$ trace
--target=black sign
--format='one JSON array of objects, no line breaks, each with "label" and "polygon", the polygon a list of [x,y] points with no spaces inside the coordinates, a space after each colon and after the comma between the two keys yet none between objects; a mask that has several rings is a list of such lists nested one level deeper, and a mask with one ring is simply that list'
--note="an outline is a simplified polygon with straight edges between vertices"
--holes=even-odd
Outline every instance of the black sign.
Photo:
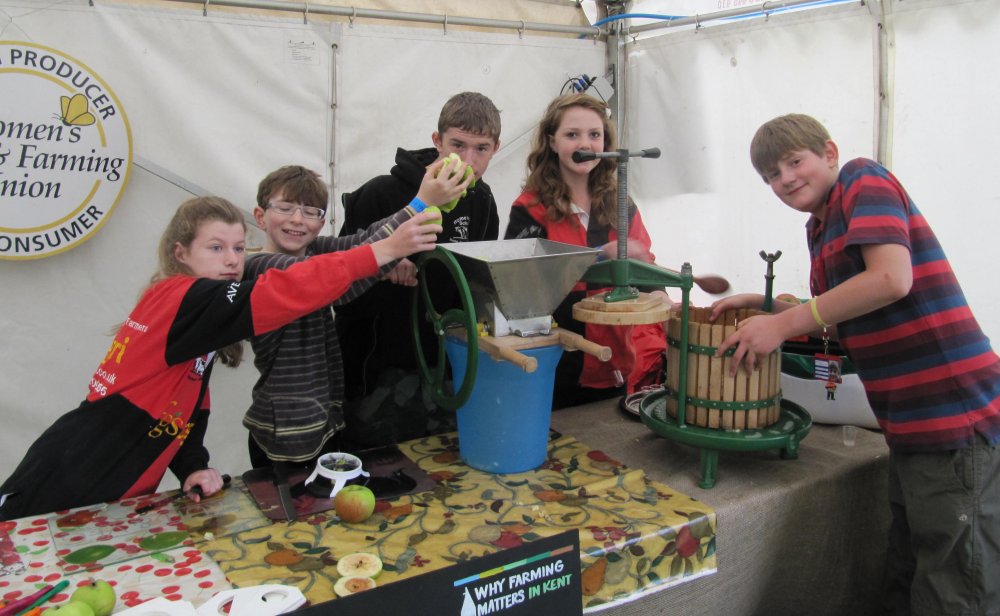
[{"label": "black sign", "polygon": [[370,616],[374,614],[393,614],[447,616],[470,616],[493,615],[513,616],[541,614],[548,616],[581,615],[582,609],[578,532],[574,530],[411,578],[398,581],[377,588],[296,611],[296,616]]}]

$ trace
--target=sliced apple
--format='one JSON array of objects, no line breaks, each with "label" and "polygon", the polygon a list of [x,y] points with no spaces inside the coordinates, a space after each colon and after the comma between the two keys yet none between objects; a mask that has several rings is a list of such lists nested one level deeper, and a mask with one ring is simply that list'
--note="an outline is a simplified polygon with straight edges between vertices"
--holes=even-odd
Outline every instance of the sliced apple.
[{"label": "sliced apple", "polygon": [[339,575],[343,577],[367,577],[372,578],[376,577],[381,573],[383,566],[382,562],[378,556],[374,554],[366,552],[357,552],[345,556],[340,559],[337,564],[337,570]]},{"label": "sliced apple", "polygon": [[375,588],[376,584],[375,580],[369,577],[340,577],[334,585],[334,591],[339,597],[344,597]]}]

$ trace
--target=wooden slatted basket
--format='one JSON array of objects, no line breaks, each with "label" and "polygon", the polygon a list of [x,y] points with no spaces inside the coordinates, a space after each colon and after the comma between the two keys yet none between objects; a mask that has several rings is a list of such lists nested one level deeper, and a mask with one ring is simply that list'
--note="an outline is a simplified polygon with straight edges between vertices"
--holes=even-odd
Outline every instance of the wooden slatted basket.
[{"label": "wooden slatted basket", "polygon": [[[714,323],[709,323],[710,308],[691,308],[688,323],[687,383],[684,422],[691,425],[722,430],[761,429],[777,422],[780,416],[781,391],[780,386],[780,349],[773,352],[765,359],[759,361],[757,370],[749,374],[741,367],[734,378],[729,376],[731,354],[717,359],[714,355],[717,348],[735,330],[738,322],[764,312],[745,309],[727,311]],[[680,314],[674,311],[669,320],[666,389],[666,411],[672,417],[677,418],[681,354],[680,343],[681,321]]]}]

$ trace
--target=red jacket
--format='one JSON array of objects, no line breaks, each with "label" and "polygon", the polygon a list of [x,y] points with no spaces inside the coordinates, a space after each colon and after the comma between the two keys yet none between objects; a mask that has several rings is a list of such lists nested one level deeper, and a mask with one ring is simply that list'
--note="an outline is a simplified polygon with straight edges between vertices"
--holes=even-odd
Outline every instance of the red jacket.
[{"label": "red jacket", "polygon": [[12,475],[0,487],[0,495],[10,495],[0,508],[0,519],[10,519],[154,492],[168,466],[182,483],[191,472],[207,468],[209,456],[202,443],[208,419],[208,379],[215,350],[241,340],[277,328],[333,302],[356,280],[378,272],[370,245],[349,250],[318,256],[284,270],[271,270],[252,282],[210,280],[177,275],[150,286],[127,318],[91,380],[87,401],[58,419],[32,445]]}]

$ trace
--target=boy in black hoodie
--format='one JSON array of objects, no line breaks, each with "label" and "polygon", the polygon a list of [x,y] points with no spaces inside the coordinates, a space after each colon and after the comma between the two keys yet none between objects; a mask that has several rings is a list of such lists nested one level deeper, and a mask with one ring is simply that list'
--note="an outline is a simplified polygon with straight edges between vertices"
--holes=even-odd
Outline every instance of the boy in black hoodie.
[{"label": "boy in black hoodie", "polygon": [[[412,290],[383,280],[351,303],[336,308],[336,324],[344,360],[346,393],[346,440],[353,445],[367,447],[397,442],[452,429],[454,425],[454,412],[438,412],[428,396],[421,393],[410,314]],[[438,243],[496,240],[499,234],[499,217],[490,187],[481,179],[499,146],[500,113],[490,99],[480,93],[464,92],[450,98],[441,109],[437,130],[431,136],[434,147],[415,150],[397,149],[395,164],[389,174],[375,177],[353,192],[341,195],[346,217],[339,235],[349,235],[393,213],[389,204],[405,203],[415,195],[428,165],[453,153],[472,166],[477,182],[450,212],[442,212],[444,230],[439,236]],[[420,336],[426,342],[437,342],[429,329]],[[404,259],[399,268],[412,268],[413,264]]]}]

